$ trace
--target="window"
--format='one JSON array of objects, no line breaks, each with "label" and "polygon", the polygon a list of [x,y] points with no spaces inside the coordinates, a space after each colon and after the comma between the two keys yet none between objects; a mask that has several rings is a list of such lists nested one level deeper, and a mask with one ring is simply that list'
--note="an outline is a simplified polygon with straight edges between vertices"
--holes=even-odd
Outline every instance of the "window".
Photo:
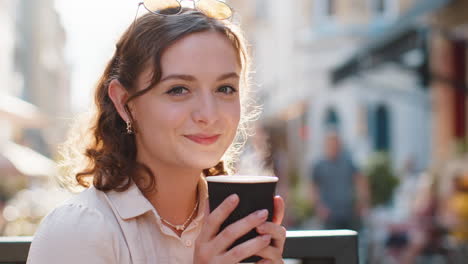
[{"label": "window", "polygon": [[380,14],[384,14],[386,9],[386,4],[387,6],[386,0],[375,0],[374,9],[375,13]]},{"label": "window", "polygon": [[391,145],[391,137],[390,133],[391,129],[390,118],[390,114],[387,107],[384,105],[379,105],[376,110],[375,117],[375,126],[374,145],[374,149],[378,151],[382,151],[389,152]]},{"label": "window", "polygon": [[372,14],[377,17],[383,17],[381,16],[387,17],[391,17],[395,14],[397,13],[397,7],[398,1],[394,0],[369,0],[370,8]]},{"label": "window", "polygon": [[336,13],[336,4],[337,4],[336,0],[315,0],[314,3],[315,3],[314,7],[315,11],[315,16],[320,19],[325,19],[334,16]]},{"label": "window", "polygon": [[339,11],[340,4],[345,3],[343,2],[348,0],[313,0],[313,13],[312,17],[313,21],[312,20],[314,34],[325,35],[336,34],[339,30],[338,9]]},{"label": "window", "polygon": [[325,118],[324,123],[325,121],[325,127],[328,129],[334,130],[338,131],[340,127],[340,120],[338,115],[336,111],[333,107],[329,107],[326,112]]},{"label": "window", "polygon": [[335,0],[326,0],[326,15],[329,16],[333,16],[335,14],[336,4]]}]

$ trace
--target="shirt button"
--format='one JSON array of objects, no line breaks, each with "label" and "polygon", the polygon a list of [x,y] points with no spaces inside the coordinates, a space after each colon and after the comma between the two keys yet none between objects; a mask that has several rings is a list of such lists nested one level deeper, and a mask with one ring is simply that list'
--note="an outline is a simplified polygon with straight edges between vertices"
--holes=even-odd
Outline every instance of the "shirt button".
[{"label": "shirt button", "polygon": [[192,246],[192,241],[190,240],[185,240],[184,244],[185,242],[185,246],[190,247]]}]

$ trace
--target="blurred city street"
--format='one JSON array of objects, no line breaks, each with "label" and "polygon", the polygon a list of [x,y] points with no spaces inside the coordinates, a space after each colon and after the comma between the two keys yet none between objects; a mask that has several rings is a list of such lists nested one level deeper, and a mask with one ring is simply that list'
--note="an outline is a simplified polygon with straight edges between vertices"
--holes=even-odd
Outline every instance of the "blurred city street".
[{"label": "blurred city street", "polygon": [[[226,0],[236,12],[233,20],[240,23],[248,38],[253,59],[251,85],[262,112],[236,166],[239,175],[275,175],[279,178],[277,193],[286,200],[286,214],[283,224],[288,230],[317,229],[352,229],[358,231],[360,263],[381,264],[461,264],[468,262],[468,0]],[[0,236],[32,236],[43,217],[72,194],[61,188],[60,146],[65,140],[72,121],[90,108],[94,86],[113,50],[116,37],[134,18],[138,0],[79,1],[74,3],[64,0],[0,0]],[[108,13],[113,13],[111,21],[103,21]]]}]

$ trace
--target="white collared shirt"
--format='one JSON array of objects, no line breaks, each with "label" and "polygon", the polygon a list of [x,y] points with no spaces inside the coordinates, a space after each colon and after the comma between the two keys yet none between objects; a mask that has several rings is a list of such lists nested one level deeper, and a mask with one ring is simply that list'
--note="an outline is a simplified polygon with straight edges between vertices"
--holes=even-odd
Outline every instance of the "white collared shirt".
[{"label": "white collared shirt", "polygon": [[[52,211],[43,221],[38,229],[32,242],[27,261],[28,264],[49,264],[60,263],[75,264],[82,263],[93,264],[130,263],[135,264],[158,263],[192,263],[195,240],[200,232],[204,215],[204,202],[200,202],[200,207],[196,216],[179,238],[172,230],[161,222],[161,218],[151,204],[133,182],[131,187],[123,192],[112,191],[105,193],[92,187],[77,195]],[[204,201],[208,198],[206,181],[201,177],[198,187],[199,201]]]}]

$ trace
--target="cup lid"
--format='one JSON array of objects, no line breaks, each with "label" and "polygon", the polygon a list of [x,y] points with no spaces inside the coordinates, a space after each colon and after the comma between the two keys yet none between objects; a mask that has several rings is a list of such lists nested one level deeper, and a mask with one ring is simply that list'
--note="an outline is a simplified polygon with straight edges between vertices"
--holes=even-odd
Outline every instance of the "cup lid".
[{"label": "cup lid", "polygon": [[278,177],[274,176],[268,176],[248,175],[222,175],[218,176],[209,176],[205,178],[208,182],[227,183],[265,183],[276,182],[278,181]]}]

